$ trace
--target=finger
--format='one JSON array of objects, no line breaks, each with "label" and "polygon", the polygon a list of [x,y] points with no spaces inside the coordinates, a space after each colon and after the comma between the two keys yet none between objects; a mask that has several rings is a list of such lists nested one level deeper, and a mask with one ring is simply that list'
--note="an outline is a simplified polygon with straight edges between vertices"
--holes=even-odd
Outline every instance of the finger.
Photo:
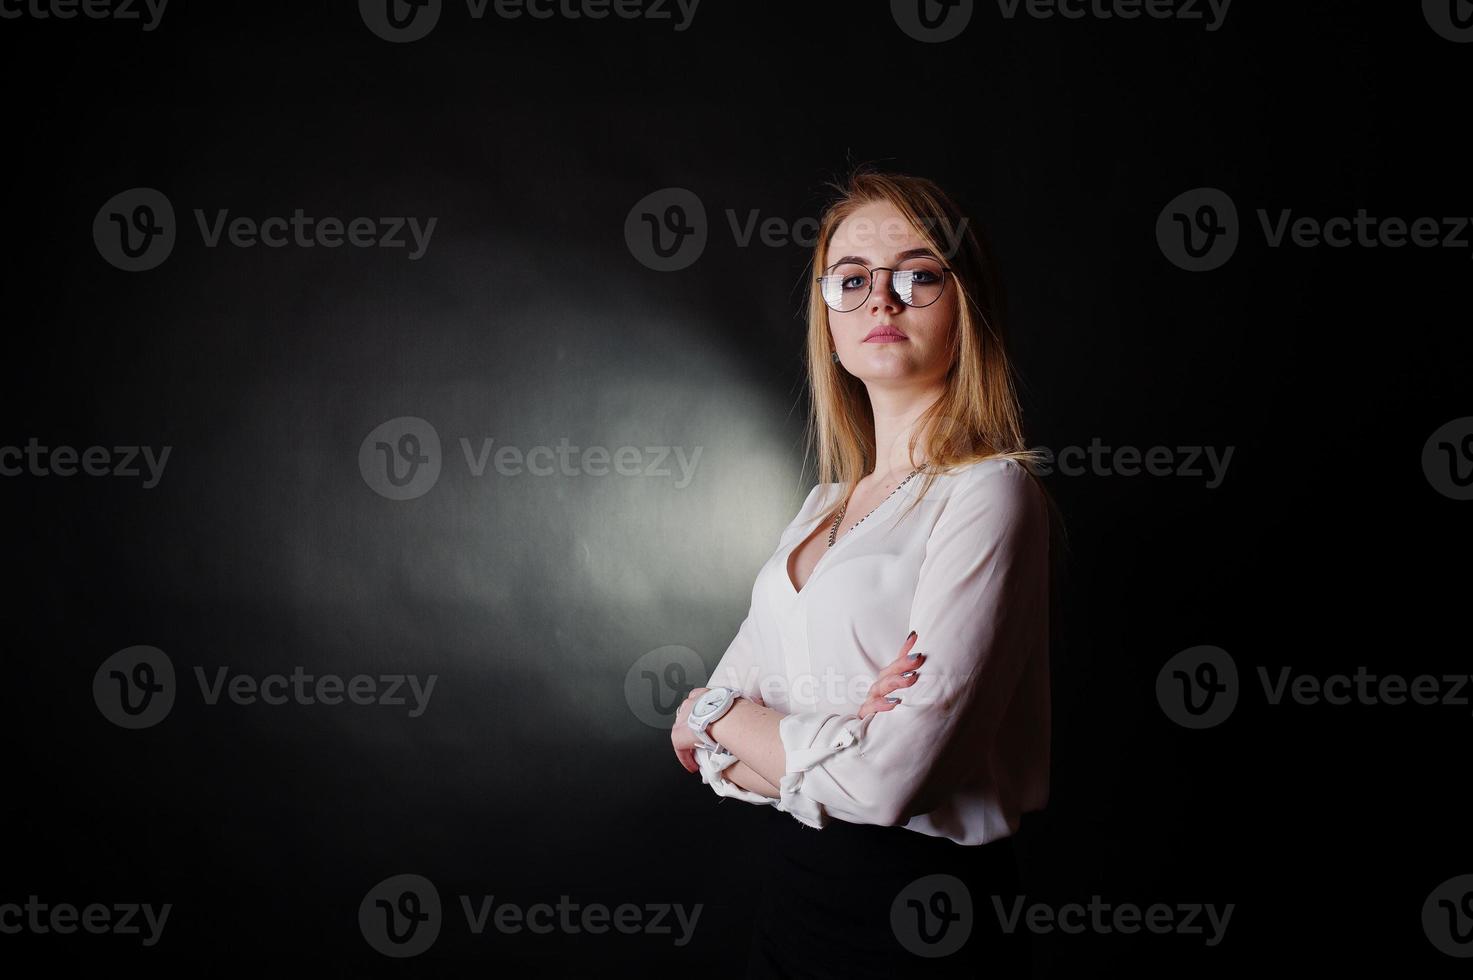
[{"label": "finger", "polygon": [[907,654],[903,654],[880,671],[876,679],[877,681],[883,678],[896,676],[910,670],[915,669],[925,660],[926,654],[916,651],[913,659]]},{"label": "finger", "polygon": [[918,672],[913,668],[902,673],[877,679],[867,693],[867,697],[882,697],[889,694],[894,690],[914,684],[918,678]]},{"label": "finger", "polygon": [[860,707],[859,716],[861,720],[871,715],[890,710],[896,707],[899,702],[891,702],[882,697],[865,700],[867,701]]},{"label": "finger", "polygon": [[693,749],[680,749],[676,753],[681,763],[688,772],[693,773],[697,771],[699,767],[695,760]]}]

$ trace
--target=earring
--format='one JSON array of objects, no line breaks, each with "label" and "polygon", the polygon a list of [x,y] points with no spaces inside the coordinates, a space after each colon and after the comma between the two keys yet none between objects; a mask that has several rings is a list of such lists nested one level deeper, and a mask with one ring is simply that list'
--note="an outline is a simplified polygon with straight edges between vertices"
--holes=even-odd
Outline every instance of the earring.
[{"label": "earring", "polygon": [[831,359],[834,364],[840,364],[840,358],[836,350],[831,353]]}]

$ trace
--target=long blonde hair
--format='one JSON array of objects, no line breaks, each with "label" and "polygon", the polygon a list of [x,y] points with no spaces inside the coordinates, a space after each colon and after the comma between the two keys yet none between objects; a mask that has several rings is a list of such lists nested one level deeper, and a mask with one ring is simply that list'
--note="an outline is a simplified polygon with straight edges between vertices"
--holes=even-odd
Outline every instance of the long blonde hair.
[{"label": "long blonde hair", "polygon": [[879,171],[862,165],[844,181],[828,184],[838,194],[822,212],[812,259],[808,293],[806,363],[810,400],[808,440],[810,454],[816,451],[819,482],[848,484],[823,517],[824,523],[832,521],[864,475],[879,464],[872,408],[864,383],[832,360],[828,309],[816,277],[826,270],[828,246],[839,223],[872,202],[893,204],[926,243],[953,271],[947,274],[959,300],[944,394],[919,417],[907,445],[911,457],[932,462],[912,497],[912,508],[925,496],[939,474],[989,458],[1013,458],[1029,469],[1046,460],[1046,453],[1027,448],[1011,362],[1005,346],[1000,293],[988,256],[966,217],[948,195],[929,179]]}]

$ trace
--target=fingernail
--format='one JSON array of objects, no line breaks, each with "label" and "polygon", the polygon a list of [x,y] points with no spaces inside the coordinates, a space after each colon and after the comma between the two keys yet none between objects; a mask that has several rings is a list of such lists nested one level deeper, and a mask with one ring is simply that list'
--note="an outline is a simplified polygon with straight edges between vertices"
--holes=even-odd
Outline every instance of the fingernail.
[{"label": "fingernail", "polygon": [[890,703],[900,703],[901,698],[888,696],[884,699]]},{"label": "fingernail", "polygon": [[900,676],[903,677],[908,677],[916,675],[919,672],[916,670],[910,670],[902,673]]},{"label": "fingernail", "polygon": [[914,650],[907,655],[907,659],[914,660],[918,659],[921,655],[921,651]]},{"label": "fingernail", "polygon": [[908,634],[906,642],[909,642],[909,640],[917,636],[917,631],[913,630]]}]

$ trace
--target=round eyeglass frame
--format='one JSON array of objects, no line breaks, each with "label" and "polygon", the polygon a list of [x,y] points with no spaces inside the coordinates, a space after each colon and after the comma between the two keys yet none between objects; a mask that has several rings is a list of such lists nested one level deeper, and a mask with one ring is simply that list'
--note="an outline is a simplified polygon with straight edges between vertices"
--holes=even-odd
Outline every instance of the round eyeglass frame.
[{"label": "round eyeglass frame", "polygon": [[910,272],[915,270],[898,270],[888,267],[867,268],[869,288],[864,297],[854,306],[847,309],[840,309],[833,306],[824,295],[823,280],[830,277],[833,269],[840,265],[862,265],[856,262],[839,262],[829,267],[829,272],[815,278],[815,282],[820,286],[820,295],[824,300],[825,305],[832,311],[842,313],[853,312],[866,304],[874,291],[875,273],[883,270],[891,274],[891,290],[904,305],[911,308],[924,308],[934,304],[944,293],[948,277],[952,272],[951,267],[941,264],[940,286],[935,299],[928,303],[922,304],[907,303],[894,286],[894,277],[897,272]]}]

